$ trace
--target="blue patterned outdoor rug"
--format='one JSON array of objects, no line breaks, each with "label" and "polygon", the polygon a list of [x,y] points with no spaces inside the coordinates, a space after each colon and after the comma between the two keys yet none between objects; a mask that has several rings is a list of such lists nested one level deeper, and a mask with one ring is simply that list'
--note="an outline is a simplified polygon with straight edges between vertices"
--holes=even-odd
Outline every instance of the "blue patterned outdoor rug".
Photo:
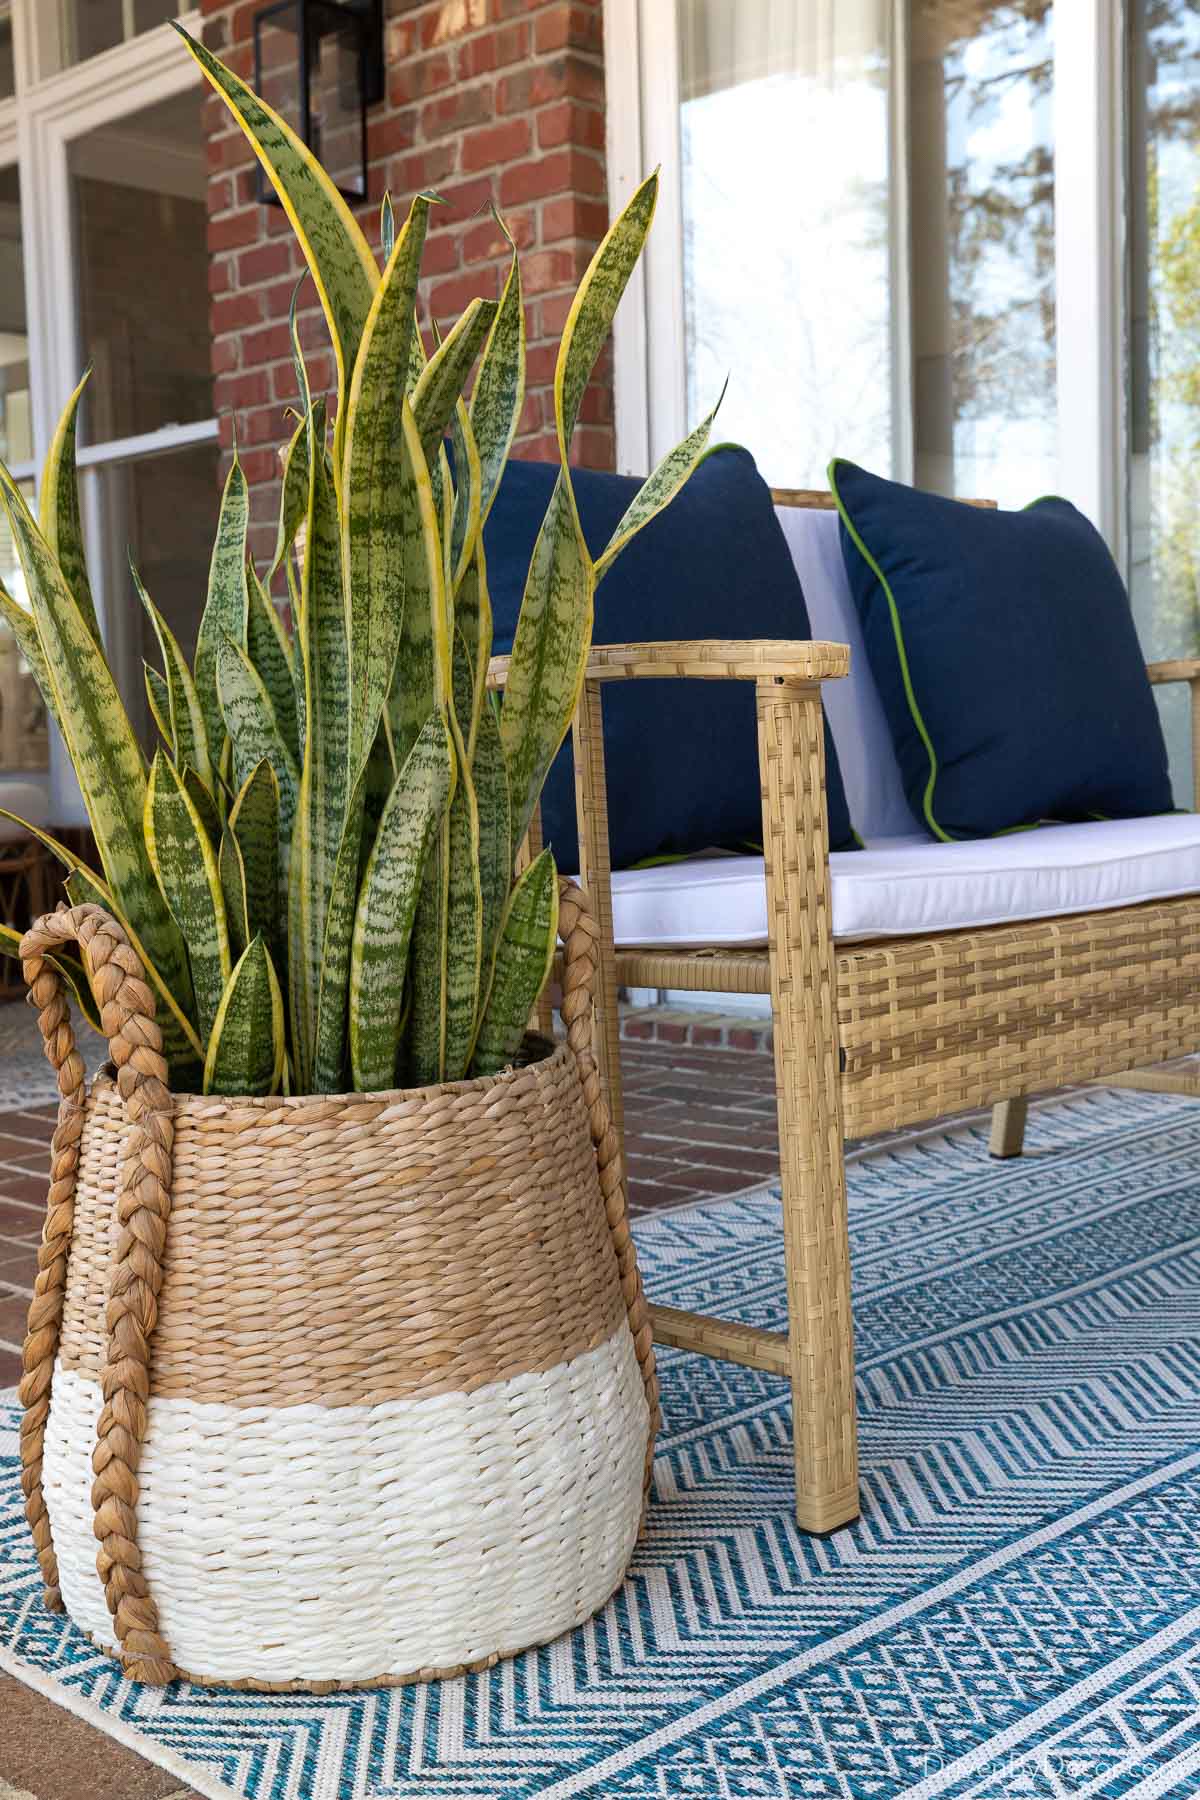
[{"label": "blue patterned outdoor rug", "polygon": [[[716,1800],[889,1796],[962,1800],[1114,1796],[1179,1800],[1200,1794],[1200,1103],[1154,1095],[1090,1092],[1034,1113],[1026,1158],[997,1165],[977,1128],[912,1141],[856,1162],[851,1177],[863,1469],[861,1522],[823,1542],[802,1538],[792,1525],[788,1392],[777,1378],[668,1351],[661,1354],[665,1416],[648,1531],[627,1586],[591,1626],[479,1676],[439,1684],[318,1699],[132,1687],[70,1626],[44,1612],[18,1500],[14,1408],[0,1410],[0,1665],[137,1747],[204,1794],[267,1800],[403,1800],[408,1797],[712,1796]],[[658,1299],[778,1327],[784,1316],[778,1201],[765,1191],[658,1217],[638,1229],[647,1286]]]}]

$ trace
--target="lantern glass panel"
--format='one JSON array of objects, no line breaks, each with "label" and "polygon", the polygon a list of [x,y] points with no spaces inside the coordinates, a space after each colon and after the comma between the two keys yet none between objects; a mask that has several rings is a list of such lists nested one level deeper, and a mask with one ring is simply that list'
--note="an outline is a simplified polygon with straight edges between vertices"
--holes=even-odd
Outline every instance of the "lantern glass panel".
[{"label": "lantern glass panel", "polygon": [[[352,200],[366,195],[363,149],[363,18],[359,13],[329,0],[295,0],[270,7],[256,17],[256,80],[260,94],[308,144],[342,192]],[[305,107],[305,82],[307,86],[307,117]]]}]

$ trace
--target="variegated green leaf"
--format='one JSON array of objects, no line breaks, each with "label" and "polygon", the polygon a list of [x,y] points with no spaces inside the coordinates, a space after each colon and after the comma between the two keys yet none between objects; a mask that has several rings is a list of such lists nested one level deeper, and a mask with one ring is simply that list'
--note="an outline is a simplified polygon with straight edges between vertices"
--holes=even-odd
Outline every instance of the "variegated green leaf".
[{"label": "variegated green leaf", "polygon": [[0,808],[0,818],[13,822],[32,835],[70,872],[77,870],[83,871],[98,888],[111,895],[103,878],[90,868],[75,851],[40,827],[32,824],[4,808]]},{"label": "variegated green leaf", "polygon": [[143,967],[148,984],[155,990],[156,1020],[163,1037],[163,1052],[169,1066],[172,1085],[176,1092],[187,1091],[199,1077],[204,1052],[192,1021],[183,1014],[170,988],[150,956],[144,943],[103,882],[80,863],[66,878],[63,885],[71,905],[94,904],[102,906],[123,929]]},{"label": "variegated green leaf", "polygon": [[0,489],[21,563],[55,700],[54,712],[61,725],[99,850],[106,880],[125,916],[134,916],[159,970],[185,1013],[192,1007],[192,992],[183,940],[165,904],[148,859],[141,829],[147,780],[142,756],[107,664],[53,556],[18,490],[0,469]]},{"label": "variegated green leaf", "polygon": [[480,537],[459,589],[455,606],[456,634],[462,639],[462,650],[471,668],[473,686],[472,707],[469,722],[462,722],[466,734],[468,759],[473,760],[476,738],[487,691],[487,677],[493,638],[493,623],[483,543]]},{"label": "variegated green leaf", "polygon": [[395,1083],[402,1026],[402,994],[410,941],[426,859],[451,795],[454,776],[453,755],[447,724],[436,714],[424,725],[392,789],[363,877],[353,931],[350,974],[349,1041],[353,1083],[360,1092],[390,1088]]},{"label": "variegated green leaf", "polygon": [[221,836],[218,857],[218,867],[231,953],[235,958],[240,957],[254,934],[250,929],[246,887],[246,875],[241,850],[233,833],[227,826]]},{"label": "variegated green leaf", "polygon": [[313,1075],[313,1090],[319,1093],[343,1092],[347,1051],[348,993],[352,936],[359,889],[368,770],[365,764],[354,781],[328,898],[318,993]]},{"label": "variegated green leaf", "polygon": [[296,688],[293,664],[293,648],[273,601],[259,580],[252,564],[247,569],[249,603],[247,645],[250,660],[260,676],[271,700],[279,728],[293,756],[299,761],[299,737],[296,710]]},{"label": "variegated green leaf", "polygon": [[185,788],[199,816],[210,843],[215,852],[220,842],[222,831],[222,823],[216,799],[194,769],[185,764],[179,770]]},{"label": "variegated green leaf", "polygon": [[450,845],[447,824],[444,818],[428,844],[413,929],[409,977],[409,1015],[406,1039],[406,1084],[419,1087],[444,1079],[447,1034],[448,918],[450,886]]},{"label": "variegated green leaf", "polygon": [[347,204],[316,159],[290,126],[202,45],[176,26],[208,79],[234,115],[267,174],[292,225],[312,275],[327,322],[334,351],[338,374],[339,426],[342,430],[346,390],[379,276],[374,257]]},{"label": "variegated green leaf", "polygon": [[279,788],[279,839],[282,864],[286,868],[298,798],[299,776],[294,759],[282,737],[266,689],[243,649],[226,636],[218,645],[217,675],[222,716],[231,742],[233,779],[242,788],[260,761],[267,759],[274,772]]},{"label": "variegated green leaf", "polygon": [[187,944],[195,994],[200,1035],[203,1039],[210,1033],[232,966],[217,857],[200,815],[182,778],[161,750],[155,756],[146,792],[144,826],[147,851],[161,890]]},{"label": "variegated green leaf", "polygon": [[517,1054],[533,1008],[550,972],[554,955],[558,915],[558,877],[551,852],[545,849],[526,869],[512,890],[501,927],[491,989],[477,1042],[471,1071],[476,1075],[493,1075],[509,1065]]},{"label": "variegated green leaf", "polygon": [[162,658],[168,701],[167,719],[170,729],[162,734],[172,746],[176,763],[190,765],[211,790],[215,782],[207,728],[196,689],[185,658],[176,638],[150,598],[131,562],[130,571],[136,593],[152,625]]},{"label": "variegated green leaf", "polygon": [[144,681],[147,703],[153,721],[170,755],[174,758],[175,752],[173,735],[171,731],[169,697],[166,681],[163,676],[148,663],[143,662]]},{"label": "variegated green leaf", "polygon": [[411,405],[406,397],[401,404],[401,424],[404,442],[400,515],[403,522],[402,546],[405,600],[399,647],[389,709],[389,719],[396,764],[402,765],[429,715],[449,704],[450,662],[443,552],[428,465],[422,452]]},{"label": "variegated green leaf", "polygon": [[442,993],[418,966],[413,986],[413,1012],[409,1033],[417,1080],[458,1080],[465,1075],[474,1040],[478,1014],[482,948],[483,908],[480,874],[480,822],[476,795],[467,759],[461,719],[470,715],[473,702],[473,677],[463,640],[458,634],[454,667],[454,712],[449,719],[457,773],[454,793],[429,865],[418,912],[414,942],[419,963],[444,971]]},{"label": "variegated green leaf", "polygon": [[342,549],[338,502],[327,466],[320,458],[312,470],[298,642],[304,662],[307,705],[305,740],[307,749],[301,771],[296,830],[290,863],[288,910],[288,991],[296,1078],[301,1091],[309,1091],[313,1075],[319,994],[327,912],[335,867],[345,828],[350,782],[352,696],[346,610],[342,584]]},{"label": "variegated green leaf", "polygon": [[454,416],[456,405],[498,311],[498,303],[477,298],[471,302],[427,363],[417,384],[412,403],[426,461],[431,461]]},{"label": "variegated green leaf", "polygon": [[712,425],[721,403],[721,399],[700,425],[664,457],[638,490],[595,564],[595,578],[597,585],[619,553],[679,492],[706,453]]},{"label": "variegated green leaf", "polygon": [[211,754],[217,756],[224,731],[218,694],[217,674],[220,642],[226,637],[243,649],[247,639],[248,596],[247,585],[247,538],[249,519],[249,491],[236,451],[224,489],[210,566],[206,604],[198,631],[194,663],[194,680]]},{"label": "variegated green leaf", "polygon": [[264,758],[250,771],[229,812],[227,829],[236,841],[240,854],[245,888],[248,937],[262,935],[274,961],[282,952],[280,921],[280,791],[277,777],[270,761]]},{"label": "variegated green leaf", "polygon": [[[289,332],[294,371],[296,378],[299,403],[299,418],[302,423],[310,415],[313,403],[307,368],[300,338],[298,306],[300,294],[307,276],[302,274],[293,289],[289,307]],[[301,522],[307,499],[307,477],[301,500]]]},{"label": "variegated green leaf", "polygon": [[500,923],[512,883],[513,865],[509,793],[497,712],[490,703],[485,703],[481,714],[472,763],[479,817],[479,858],[482,913],[481,930],[481,1002],[490,990],[492,968]]},{"label": "variegated green leaf", "polygon": [[639,186],[596,250],[577,291],[564,326],[555,374],[555,405],[560,454],[564,467],[585,387],[609,331],[617,307],[646,240],[657,202],[658,176],[657,170]]},{"label": "variegated green leaf", "polygon": [[565,737],[578,702],[591,641],[593,613],[593,572],[565,474],[560,472],[534,549],[514,641],[501,716],[501,734],[509,777],[514,852],[524,838],[549,767]]},{"label": "variegated green leaf", "polygon": [[[482,357],[470,404],[470,417],[480,457],[480,523],[485,523],[496,494],[524,405],[525,379],[525,322],[516,247],[514,243],[511,267]],[[512,240],[500,216],[494,213],[498,225],[512,245]]]},{"label": "variegated green leaf", "polygon": [[264,1095],[277,1091],[282,1081],[285,1060],[284,1013],[279,983],[263,938],[255,937],[237,962],[221,998],[204,1067],[203,1092],[237,1097]]},{"label": "variegated green leaf", "polygon": [[456,405],[452,434],[455,480],[451,543],[448,569],[452,571],[451,595],[456,596],[470,566],[479,540],[481,525],[481,468],[478,450],[465,401],[460,396]]},{"label": "variegated green leaf", "polygon": [[383,261],[385,265],[390,260],[395,240],[395,219],[394,208],[390,192],[385,192],[381,205],[380,218],[380,232]]},{"label": "variegated green leaf", "polygon": [[[86,1022],[95,1031],[102,1034],[103,1028],[86,970],[80,959],[64,950],[45,958],[64,980]],[[5,924],[0,924],[0,953],[19,962],[23,932]]]},{"label": "variegated green leaf", "polygon": [[268,577],[268,584],[284,561],[306,516],[309,484],[308,460],[309,422],[306,410],[292,436],[285,455],[280,494],[280,506],[276,543]]},{"label": "variegated green leaf", "polygon": [[72,393],[60,419],[45,462],[40,493],[40,520],[42,532],[95,642],[99,649],[104,650],[87,570],[76,467],[76,439],[79,404],[90,375],[90,368]]},{"label": "variegated green leaf", "polygon": [[20,606],[0,583],[0,615],[13,633],[21,653],[33,674],[50,718],[57,723],[55,694],[46,664],[36,623],[31,612]]},{"label": "variegated green leaf", "polygon": [[404,402],[404,380],[414,326],[413,307],[429,211],[429,200],[417,198],[395,244],[368,317],[350,391],[341,502],[342,558],[350,625],[353,719],[350,737],[355,770],[366,759],[391,688],[405,602],[408,571],[406,545],[411,526],[413,476],[407,466],[404,438],[395,426]]}]

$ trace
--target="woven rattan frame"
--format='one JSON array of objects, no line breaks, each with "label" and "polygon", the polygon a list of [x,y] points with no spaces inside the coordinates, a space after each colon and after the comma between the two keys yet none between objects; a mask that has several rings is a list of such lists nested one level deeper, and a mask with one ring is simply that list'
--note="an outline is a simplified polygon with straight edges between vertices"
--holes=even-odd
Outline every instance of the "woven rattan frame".
[{"label": "woven rattan frame", "polygon": [[[24,1354],[22,1456],[26,1510],[42,1572],[47,1606],[62,1611],[63,1603],[42,1482],[43,1451],[55,1361],[63,1345],[64,1306],[85,1111],[84,1069],[75,1044],[62,982],[46,958],[68,941],[80,943],[109,1041],[116,1086],[128,1117],[117,1211],[120,1229],[107,1304],[108,1341],[101,1376],[104,1403],[94,1460],[94,1527],[100,1546],[97,1562],[125,1670],[134,1679],[159,1684],[180,1674],[161,1631],[138,1548],[138,1474],[151,1389],[150,1346],[156,1326],[171,1208],[173,1146],[178,1136],[153,1003],[138,959],[118,925],[99,907],[85,906],[46,915],[26,935],[21,946],[25,974],[61,1094],[42,1247]],[[623,1306],[645,1391],[650,1426],[643,1470],[643,1499],[648,1492],[658,1411],[652,1335],[629,1228],[618,1134],[611,1123],[593,1050],[592,994],[599,962],[600,934],[584,892],[564,881],[560,901],[566,1043],[529,1072],[545,1088],[542,1075],[576,1082],[596,1162],[606,1230],[616,1264],[618,1308]],[[228,1112],[261,1108],[276,1141],[290,1114],[298,1120],[297,1160],[313,1114],[357,1109],[365,1120],[400,1102],[426,1102],[436,1116],[443,1094],[450,1106],[477,1095],[499,1135],[512,1071],[497,1077],[424,1090],[279,1102],[205,1102],[183,1099],[189,1117]],[[458,1667],[374,1678],[387,1683],[461,1672]],[[248,1681],[248,1686],[309,1689],[337,1683]],[[164,1345],[163,1381],[175,1364]]]},{"label": "woven rattan frame", "polygon": [[[580,859],[605,933],[601,1063],[615,1118],[621,1116],[617,986],[771,995],[773,1009],[789,1324],[785,1334],[651,1304],[656,1341],[786,1375],[792,1383],[797,1519],[802,1528],[821,1533],[847,1523],[858,1511],[853,1347],[842,1147],[844,1136],[860,1137],[973,1107],[994,1106],[991,1148],[999,1157],[1020,1154],[1028,1094],[1095,1077],[1200,1094],[1194,1075],[1152,1073],[1143,1067],[1194,1049],[1200,1028],[1200,896],[1049,921],[838,948],[831,941],[819,682],[848,672],[846,647],[819,643],[711,641],[607,646],[591,654],[574,731]],[[672,676],[756,681],[769,942],[763,951],[713,947],[684,951],[614,947],[600,684],[615,679]],[[1194,789],[1200,802],[1200,660],[1149,665],[1151,683],[1186,681],[1191,689]],[[773,489],[775,504],[829,510],[837,504],[828,492]],[[508,663],[495,659],[491,679],[502,686]]]}]

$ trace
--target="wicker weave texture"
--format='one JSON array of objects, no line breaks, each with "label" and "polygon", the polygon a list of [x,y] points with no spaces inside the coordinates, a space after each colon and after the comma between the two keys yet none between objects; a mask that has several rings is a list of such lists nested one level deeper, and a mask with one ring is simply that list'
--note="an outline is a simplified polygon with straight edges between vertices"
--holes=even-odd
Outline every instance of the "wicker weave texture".
[{"label": "wicker weave texture", "polygon": [[[52,1605],[62,1596],[75,1619],[138,1676],[304,1687],[412,1679],[484,1663],[568,1629],[605,1602],[621,1578],[642,1518],[657,1406],[651,1335],[628,1227],[619,1153],[591,1047],[591,1002],[600,936],[581,893],[563,884],[565,1045],[530,1042],[528,1061],[494,1078],[380,1095],[234,1101],[166,1095],[151,1005],[122,933],[95,907],[48,916],[25,939],[25,965],[63,1091],[39,1292],[26,1349],[24,1456],[27,1504]],[[64,1002],[44,951],[74,935],[83,945],[105,1013],[117,1077],[101,1076],[86,1102]],[[137,1278],[135,1333],[115,1299]],[[145,1117],[161,1122],[155,1144],[145,1143]]]}]

